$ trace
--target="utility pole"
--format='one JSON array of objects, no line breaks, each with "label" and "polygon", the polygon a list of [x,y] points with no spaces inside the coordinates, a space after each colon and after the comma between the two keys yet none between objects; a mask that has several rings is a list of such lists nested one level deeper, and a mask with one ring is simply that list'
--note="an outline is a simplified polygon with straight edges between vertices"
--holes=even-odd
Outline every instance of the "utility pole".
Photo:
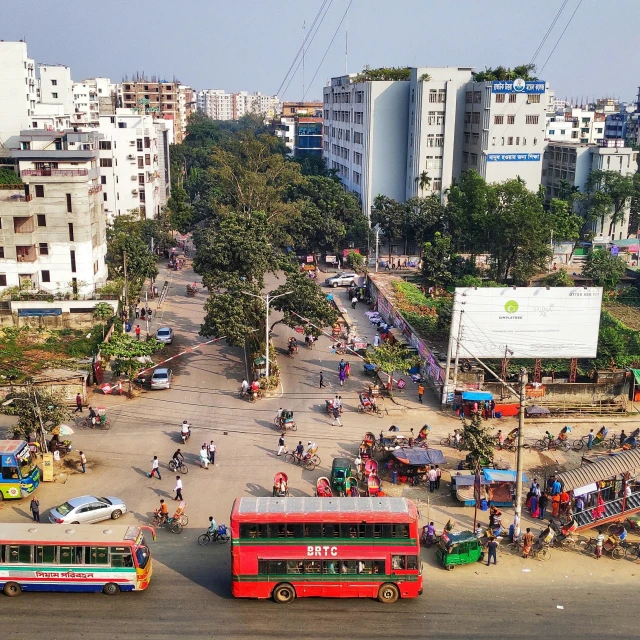
[{"label": "utility pole", "polygon": [[37,395],[34,389],[33,391],[34,395],[35,407],[39,422],[41,431],[42,451],[46,453],[47,451],[47,447],[44,426],[40,410],[37,399]]},{"label": "utility pole", "polygon": [[553,237],[554,233],[552,228],[551,232],[550,247],[551,253],[548,270],[548,273],[551,273],[551,270],[553,261],[554,249],[554,244]]},{"label": "utility pole", "polygon": [[127,268],[126,251],[123,251],[123,260],[124,282],[125,289],[124,298],[124,303],[125,311],[128,319],[128,287],[127,272]]},{"label": "utility pole", "polygon": [[462,314],[464,313],[464,309],[460,311],[459,320],[458,331],[456,343],[456,348],[454,370],[454,376],[453,381],[454,393],[457,383],[457,379],[459,364],[459,354],[460,344],[462,333]]},{"label": "utility pole", "polygon": [[520,534],[520,527],[523,489],[522,482],[522,454],[524,442],[525,397],[527,378],[527,372],[525,368],[521,368],[520,373],[519,415],[519,421],[517,447],[516,474],[516,500],[514,522],[514,538],[519,540]]}]

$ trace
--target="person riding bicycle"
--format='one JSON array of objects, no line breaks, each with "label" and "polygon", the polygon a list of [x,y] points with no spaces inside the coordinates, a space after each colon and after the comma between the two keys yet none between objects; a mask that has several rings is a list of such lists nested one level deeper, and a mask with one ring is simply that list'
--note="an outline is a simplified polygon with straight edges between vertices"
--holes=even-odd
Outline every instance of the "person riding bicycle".
[{"label": "person riding bicycle", "polygon": [[91,422],[92,426],[95,426],[97,420],[98,422],[99,420],[99,414],[94,410],[92,406],[89,406],[89,415],[88,417]]},{"label": "person riding bicycle", "polygon": [[161,523],[165,523],[168,519],[169,513],[167,505],[163,498],[160,501],[160,508],[156,509],[155,513],[160,519]]},{"label": "person riding bicycle", "polygon": [[184,463],[184,457],[181,451],[181,449],[177,449],[174,453],[172,457],[172,459],[176,467],[178,467],[182,464]]},{"label": "person riding bicycle", "polygon": [[544,439],[548,440],[549,443],[553,442],[555,439],[553,435],[547,430],[545,433]]},{"label": "person riding bicycle", "polygon": [[302,458],[304,451],[304,447],[301,440],[299,443],[296,448],[295,453],[295,454],[300,460]]},{"label": "person riding bicycle", "polygon": [[216,522],[212,516],[210,516],[209,519],[209,527],[207,531],[208,534],[213,537],[217,532],[217,526]]}]

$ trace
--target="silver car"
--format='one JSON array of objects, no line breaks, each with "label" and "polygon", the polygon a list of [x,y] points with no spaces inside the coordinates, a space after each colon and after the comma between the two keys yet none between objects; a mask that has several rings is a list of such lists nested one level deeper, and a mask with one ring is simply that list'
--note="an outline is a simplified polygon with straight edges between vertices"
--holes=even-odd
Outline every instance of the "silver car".
[{"label": "silver car", "polygon": [[56,524],[80,524],[91,523],[109,519],[117,520],[121,515],[127,511],[127,507],[122,499],[113,496],[103,497],[97,497],[89,495],[83,496],[71,499],[56,508],[51,509],[49,516],[50,522]]},{"label": "silver car", "polygon": [[161,327],[157,329],[156,336],[156,340],[161,343],[170,345],[173,341],[174,335],[173,329],[169,327]]},{"label": "silver car", "polygon": [[346,272],[342,273],[339,273],[326,279],[324,285],[333,287],[344,286],[355,286],[358,278],[358,274],[351,272]]},{"label": "silver car", "polygon": [[171,369],[163,368],[156,369],[152,375],[150,383],[151,389],[168,389],[171,387],[172,373]]}]

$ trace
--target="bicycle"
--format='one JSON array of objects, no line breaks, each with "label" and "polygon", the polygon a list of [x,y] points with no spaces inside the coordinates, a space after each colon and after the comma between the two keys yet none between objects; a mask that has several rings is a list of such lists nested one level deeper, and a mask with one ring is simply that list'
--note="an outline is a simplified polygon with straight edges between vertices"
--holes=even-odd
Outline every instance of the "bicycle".
[{"label": "bicycle", "polygon": [[[181,532],[188,522],[186,515],[182,515],[179,519],[175,519],[171,517],[167,518],[164,518],[156,514],[155,513],[152,522],[154,527],[158,528],[160,527],[167,526],[171,532],[177,534]],[[187,522],[183,522],[184,519]]]},{"label": "bicycle", "polygon": [[[541,561],[548,561],[551,557],[551,550],[547,544],[541,544],[538,542],[534,542],[531,548],[530,557],[533,559],[537,559]],[[521,539],[509,544],[510,550],[521,555],[523,548],[522,539]]]},{"label": "bicycle", "polygon": [[227,543],[230,539],[226,525],[219,525],[216,531],[212,533],[208,530],[203,534],[198,537],[198,544],[203,545],[203,546],[215,541],[221,544]]},{"label": "bicycle", "polygon": [[289,452],[285,457],[285,462],[293,464],[297,464],[305,467],[306,470],[314,470],[316,466],[320,465],[320,460],[319,456],[315,455],[311,456],[310,458],[306,458],[295,453]]},{"label": "bicycle", "polygon": [[168,464],[169,469],[173,472],[179,471],[180,473],[184,475],[188,473],[188,469],[187,465],[182,462],[178,462],[177,463],[175,459],[171,459]]},{"label": "bicycle", "polygon": [[569,443],[565,440],[555,439],[551,440],[547,438],[545,438],[536,441],[533,446],[536,449],[540,451],[549,450],[553,450],[568,451],[570,447]]},{"label": "bicycle", "polygon": [[97,428],[105,430],[109,430],[111,427],[111,422],[109,418],[105,416],[99,416],[95,418],[96,422],[94,425],[91,418],[87,417],[80,421],[79,426],[83,428]]}]

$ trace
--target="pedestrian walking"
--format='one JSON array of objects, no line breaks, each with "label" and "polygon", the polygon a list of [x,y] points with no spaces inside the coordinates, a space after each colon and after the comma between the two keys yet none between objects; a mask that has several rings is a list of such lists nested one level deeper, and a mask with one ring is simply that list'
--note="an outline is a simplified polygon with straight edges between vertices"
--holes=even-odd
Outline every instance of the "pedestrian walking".
[{"label": "pedestrian walking", "polygon": [[34,496],[31,501],[30,506],[30,510],[32,514],[33,521],[40,522],[40,511],[39,513],[40,505],[39,500]]},{"label": "pedestrian walking", "polygon": [[139,324],[136,324],[135,331],[135,333],[137,340],[140,340],[141,329]]},{"label": "pedestrian walking", "polygon": [[135,308],[135,318],[136,320],[140,318],[140,309],[138,305],[136,305]]},{"label": "pedestrian walking", "polygon": [[79,451],[80,462],[82,469],[82,473],[86,473],[86,464],[87,460],[85,455],[83,451]]},{"label": "pedestrian walking", "polygon": [[157,285],[154,284],[153,288],[153,292],[154,298],[157,298],[158,296],[158,289]]},{"label": "pedestrian walking", "polygon": [[79,392],[76,397],[76,408],[74,412],[75,413],[79,412],[83,414],[83,398],[82,396]]},{"label": "pedestrian walking", "polygon": [[602,531],[603,530],[599,530],[599,534],[596,538],[595,557],[598,559],[600,559],[602,555],[604,540],[605,537]]},{"label": "pedestrian walking", "polygon": [[209,445],[209,459],[211,464],[213,465],[215,464],[215,460],[216,446],[212,440]]},{"label": "pedestrian walking", "polygon": [[279,446],[277,453],[278,457],[279,456],[284,452],[286,455],[288,452],[285,443],[285,438],[284,434],[281,434],[278,442]]},{"label": "pedestrian walking", "polygon": [[542,493],[542,494],[539,499],[538,503],[539,513],[539,519],[542,520],[544,519],[545,511],[546,508],[548,503],[548,498],[546,493]]},{"label": "pedestrian walking", "polygon": [[346,378],[346,369],[343,368],[339,370],[339,374],[340,384],[342,387]]},{"label": "pedestrian walking", "polygon": [[181,478],[181,476],[177,475],[176,478],[176,483],[174,489],[174,490],[176,494],[174,498],[174,500],[183,500],[182,490],[183,486]]},{"label": "pedestrian walking", "polygon": [[438,489],[440,488],[440,483],[442,474],[442,470],[439,467],[439,465],[436,465],[435,472],[436,470],[436,484],[435,488]]},{"label": "pedestrian walking", "polygon": [[436,487],[437,475],[435,469],[432,465],[428,471],[429,489],[430,492],[434,492]]},{"label": "pedestrian walking", "polygon": [[143,322],[146,318],[146,310],[144,306],[141,309],[140,314],[140,318]]},{"label": "pedestrian walking", "polygon": [[488,541],[487,546],[487,553],[488,551],[487,560],[487,566],[489,566],[493,557],[494,565],[497,564],[497,553],[498,543],[495,537],[491,537]]},{"label": "pedestrian walking", "polygon": [[593,446],[594,438],[595,437],[593,429],[591,429],[588,435],[587,440],[587,446],[588,450],[591,450]]},{"label": "pedestrian walking", "polygon": [[149,322],[153,321],[152,320],[152,310],[149,308],[147,308],[147,317]]},{"label": "pedestrian walking", "polygon": [[491,418],[495,418],[496,417],[495,412],[495,408],[496,404],[494,400],[493,399],[489,402],[490,416]]},{"label": "pedestrian walking", "polygon": [[159,471],[159,464],[158,457],[154,455],[152,463],[152,469],[150,474],[150,477],[157,476],[160,481],[161,479],[161,475]]},{"label": "pedestrian walking", "polygon": [[422,400],[424,392],[424,386],[421,384],[419,384],[418,389],[418,397],[419,403],[423,404],[423,400]]},{"label": "pedestrian walking", "polygon": [[498,448],[499,450],[503,450],[504,436],[501,430],[498,430],[497,436]]},{"label": "pedestrian walking", "polygon": [[373,344],[374,348],[375,348],[379,347],[380,343],[380,338],[379,334],[375,334]]},{"label": "pedestrian walking", "polygon": [[202,446],[200,452],[200,460],[201,468],[204,468],[208,470],[209,458],[209,453],[206,441]]},{"label": "pedestrian walking", "polygon": [[525,533],[523,537],[523,545],[522,558],[528,558],[531,552],[534,539],[533,535],[530,528],[527,528]]},{"label": "pedestrian walking", "polygon": [[319,387],[321,388],[325,388],[324,380],[323,376],[323,372],[320,372],[319,379]]},{"label": "pedestrian walking", "polygon": [[627,435],[623,429],[620,434],[619,439],[619,446],[622,447],[624,443],[628,436]]},{"label": "pedestrian walking", "polygon": [[334,419],[332,425],[332,426],[336,426],[336,422],[338,426],[342,426],[340,419],[340,408],[335,406],[333,408],[333,415]]},{"label": "pedestrian walking", "polygon": [[357,295],[354,294],[354,295],[351,300],[351,303],[352,309],[356,309],[356,307],[358,300]]}]

